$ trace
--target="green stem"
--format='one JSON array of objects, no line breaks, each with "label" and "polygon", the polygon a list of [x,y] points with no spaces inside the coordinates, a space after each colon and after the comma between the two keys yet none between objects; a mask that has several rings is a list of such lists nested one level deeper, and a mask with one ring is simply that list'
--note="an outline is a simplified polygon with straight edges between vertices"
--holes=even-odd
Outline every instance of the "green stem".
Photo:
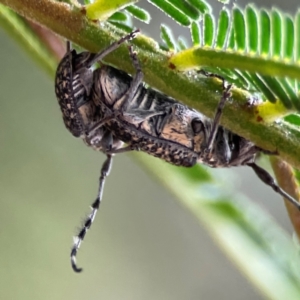
[{"label": "green stem", "polygon": [[256,54],[249,54],[219,50],[207,47],[208,48],[202,48],[196,47],[182,51],[174,55],[170,60],[176,67],[179,70],[184,71],[195,68],[195,66],[204,66],[235,69],[243,71],[248,71],[251,73],[258,73],[263,75],[276,76],[280,77],[282,76],[300,80],[300,66],[294,62],[289,62],[282,60],[267,58],[263,56],[259,56]]},{"label": "green stem", "polygon": [[[154,41],[143,35],[133,41],[145,75],[145,81],[151,86],[200,111],[206,115],[212,117],[222,92],[222,85],[219,79],[189,76],[175,71],[170,63],[170,53],[160,51]],[[87,19],[80,7],[71,8],[68,4],[48,0],[0,0],[0,2],[8,6],[19,14],[43,25],[60,35],[76,43],[90,51],[95,52],[99,51],[118,39],[123,33],[107,23],[98,24]],[[247,102],[254,98],[249,92],[233,87],[232,92],[233,101],[227,104],[221,122],[224,126],[236,133],[252,141],[263,149],[272,151],[277,150],[281,157],[296,167],[300,168],[300,134],[297,130],[291,131],[291,128],[267,123],[256,116],[257,111],[255,106],[248,107]],[[106,61],[129,73],[134,72],[127,48],[125,45],[107,57]]]}]

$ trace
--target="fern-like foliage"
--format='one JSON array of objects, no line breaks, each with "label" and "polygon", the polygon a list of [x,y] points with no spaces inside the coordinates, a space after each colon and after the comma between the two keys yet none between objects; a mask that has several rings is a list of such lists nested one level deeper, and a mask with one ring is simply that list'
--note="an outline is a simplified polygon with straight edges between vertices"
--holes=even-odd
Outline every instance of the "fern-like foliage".
[{"label": "fern-like foliage", "polygon": [[[212,14],[210,6],[203,1],[171,1],[149,0],[150,3],[156,6],[179,24],[183,26],[189,27],[193,46],[189,47],[180,39],[176,41],[171,29],[165,25],[161,25],[161,37],[164,43],[163,49],[175,52],[170,61],[177,68],[181,70],[204,68],[210,72],[222,75],[225,79],[239,87],[251,91],[258,91],[264,96],[263,98],[273,103],[279,100],[287,110],[300,111],[299,87],[300,71],[299,59],[300,47],[299,35],[300,29],[300,14],[299,10],[293,17],[276,9],[269,10],[259,9],[252,5],[248,5],[244,10],[236,7],[231,10],[224,8],[220,11],[217,22]],[[125,22],[115,21],[115,14],[110,21],[115,25],[128,31],[133,29]],[[133,13],[131,15],[141,20],[145,19],[149,23],[149,17],[140,17]],[[130,5],[123,14],[133,10]],[[144,15],[149,16],[144,10],[140,9]]]}]

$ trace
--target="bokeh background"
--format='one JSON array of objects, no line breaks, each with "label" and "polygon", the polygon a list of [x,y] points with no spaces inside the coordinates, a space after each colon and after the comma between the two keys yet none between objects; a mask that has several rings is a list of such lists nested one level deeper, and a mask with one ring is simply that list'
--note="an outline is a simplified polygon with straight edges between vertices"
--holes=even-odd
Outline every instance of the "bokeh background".
[{"label": "bokeh background", "polygon": [[[201,225],[152,177],[142,167],[132,154],[119,155],[115,158],[112,171],[106,183],[101,210],[78,255],[78,265],[84,267],[83,274],[73,274],[69,261],[69,253],[72,242],[71,238],[76,232],[96,195],[100,167],[105,156],[93,151],[71,136],[64,127],[54,93],[53,82],[15,43],[4,31],[0,30],[0,194],[0,299],[38,299],[158,299],[261,299],[260,295],[219,250]],[[282,200],[267,187],[262,184],[246,167],[232,170],[213,170],[223,176],[233,176],[235,187],[257,201],[292,235]],[[274,5],[292,13],[300,6],[298,1],[274,1],[258,1],[258,6],[270,7]],[[157,38],[162,15],[157,10],[151,15],[159,19],[142,29]],[[239,6],[244,6],[243,1],[238,1]]]}]

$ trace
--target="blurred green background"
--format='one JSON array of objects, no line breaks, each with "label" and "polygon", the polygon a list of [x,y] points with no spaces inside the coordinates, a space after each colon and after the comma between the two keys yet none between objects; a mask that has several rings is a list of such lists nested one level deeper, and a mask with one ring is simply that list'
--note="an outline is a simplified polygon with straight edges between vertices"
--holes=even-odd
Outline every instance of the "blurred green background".
[{"label": "blurred green background", "polygon": [[[0,238],[0,299],[7,299],[114,299],[262,299],[258,293],[221,253],[204,230],[193,217],[179,206],[175,199],[147,174],[131,154],[119,155],[115,158],[111,174],[107,179],[101,209],[78,254],[78,265],[84,268],[83,274],[74,274],[70,267],[69,254],[72,242],[71,238],[80,226],[97,192],[99,170],[105,156],[86,147],[83,142],[72,137],[64,127],[54,93],[53,81],[28,58],[4,32],[0,31],[1,96],[0,107]],[[257,193],[257,200],[263,202],[267,209],[276,215],[277,221],[290,230],[282,202],[275,194],[257,180],[250,171],[242,169],[238,176],[244,175],[242,185]],[[226,169],[219,174],[231,174]]]}]

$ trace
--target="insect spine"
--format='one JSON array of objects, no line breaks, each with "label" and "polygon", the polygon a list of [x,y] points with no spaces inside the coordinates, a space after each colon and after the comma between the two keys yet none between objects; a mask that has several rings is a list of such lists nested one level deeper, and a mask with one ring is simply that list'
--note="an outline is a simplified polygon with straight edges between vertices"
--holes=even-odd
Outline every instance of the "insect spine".
[{"label": "insect spine", "polygon": [[[86,144],[96,150],[102,151],[107,157],[101,168],[98,193],[96,199],[92,205],[92,211],[88,217],[74,242],[71,252],[71,262],[73,270],[77,272],[82,270],[76,266],[76,256],[78,249],[93,221],[101,203],[105,179],[110,172],[113,155],[134,150],[140,150],[178,166],[192,167],[198,162],[203,163],[211,167],[228,167],[246,165],[252,168],[259,178],[266,184],[270,186],[279,194],[295,205],[299,210],[300,204],[277,185],[271,175],[255,163],[256,153],[271,153],[258,147],[250,141],[243,138],[226,129],[219,124],[225,102],[231,95],[231,84],[226,84],[223,78],[223,91],[221,99],[216,110],[215,118],[211,120],[202,114],[157,91],[150,88],[145,88],[142,82],[143,74],[135,52],[129,47],[131,59],[137,73],[132,77],[124,72],[104,64],[96,70],[91,69],[93,64],[100,61],[126,41],[134,39],[139,30],[135,30],[99,53],[84,52],[77,54],[75,50],[69,50],[60,63],[57,69],[55,83],[55,91],[63,116],[64,123],[69,131],[76,137],[81,137]],[[128,144],[123,148],[123,143]]]}]

